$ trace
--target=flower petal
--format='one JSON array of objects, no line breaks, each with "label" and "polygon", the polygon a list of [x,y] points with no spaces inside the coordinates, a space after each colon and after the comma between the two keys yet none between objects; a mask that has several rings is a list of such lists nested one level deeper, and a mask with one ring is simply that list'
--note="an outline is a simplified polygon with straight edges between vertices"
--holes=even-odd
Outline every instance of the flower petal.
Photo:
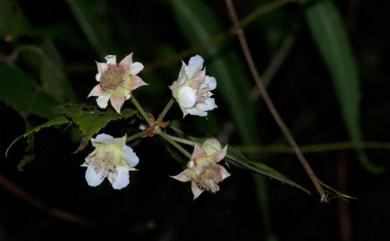
[{"label": "flower petal", "polygon": [[196,109],[203,111],[209,111],[214,109],[218,107],[215,103],[215,100],[212,98],[207,98],[203,101],[205,102],[198,103],[196,106]]},{"label": "flower petal", "polygon": [[217,151],[212,154],[213,159],[215,162],[219,162],[225,158],[227,151],[227,145],[221,150]]},{"label": "flower petal", "polygon": [[179,175],[174,176],[170,176],[170,177],[182,182],[187,182],[191,180],[191,174],[192,176],[191,172],[193,172],[189,169],[185,169],[185,170],[178,174]]},{"label": "flower petal", "polygon": [[107,70],[108,66],[106,63],[104,63],[96,62],[97,66],[98,72],[101,73]]},{"label": "flower petal", "polygon": [[134,90],[142,86],[146,85],[148,84],[144,82],[140,77],[135,75],[136,76],[132,76],[131,83],[131,90]]},{"label": "flower petal", "polygon": [[95,187],[99,185],[103,182],[104,178],[103,172],[105,171],[101,170],[100,172],[96,172],[95,168],[93,166],[89,165],[86,171],[85,176],[87,182],[89,186]]},{"label": "flower petal", "polygon": [[223,180],[231,175],[223,166],[219,165],[220,167],[219,171],[222,178],[222,180]]},{"label": "flower petal", "polygon": [[103,133],[98,135],[97,134],[96,138],[92,139],[92,144],[96,143],[96,142],[108,144],[112,143],[112,142],[115,138],[113,136]]},{"label": "flower petal", "polygon": [[100,86],[101,85],[96,85],[91,91],[88,96],[88,97],[95,96],[99,96],[103,95],[103,91]]},{"label": "flower petal", "polygon": [[96,81],[100,82],[101,77],[102,73],[100,72],[96,74],[95,77]]},{"label": "flower petal", "polygon": [[136,75],[143,70],[144,67],[142,63],[138,62],[134,62],[134,63],[130,65],[130,70],[129,70],[131,75]]},{"label": "flower petal", "polygon": [[193,182],[191,184],[191,188],[194,198],[193,196],[193,200],[197,199],[204,190],[199,188],[196,184],[197,183]]},{"label": "flower petal", "polygon": [[186,73],[186,69],[187,65],[183,62],[182,61],[182,66],[179,73],[177,81],[177,83],[181,85],[182,84],[187,80]]},{"label": "flower petal", "polygon": [[205,84],[207,89],[210,90],[214,90],[217,86],[216,79],[214,77],[206,75],[205,78],[205,82],[204,82]]},{"label": "flower petal", "polygon": [[112,106],[119,115],[121,110],[121,109],[125,101],[126,100],[124,96],[111,96],[110,101]]},{"label": "flower petal", "polygon": [[129,172],[126,168],[119,166],[116,169],[116,170],[115,174],[111,174],[116,176],[110,176],[109,179],[113,188],[119,190],[125,187],[129,184],[130,180],[129,176]]},{"label": "flower petal", "polygon": [[189,112],[187,113],[191,115],[204,117],[207,116],[207,112],[200,110],[196,108],[192,108],[190,109],[186,109],[187,112]]},{"label": "flower petal", "polygon": [[196,55],[190,58],[188,66],[185,69],[187,76],[191,78],[195,76],[203,67],[203,63],[204,61],[202,57],[198,55]]},{"label": "flower petal", "polygon": [[107,95],[103,95],[99,96],[96,100],[97,104],[100,108],[105,109],[107,107],[109,99],[110,99],[110,95],[108,93]]},{"label": "flower petal", "polygon": [[105,55],[106,63],[109,65],[116,65],[116,56],[114,55],[107,55],[106,57]]},{"label": "flower petal", "polygon": [[136,166],[139,162],[139,158],[138,157],[131,147],[130,147],[126,145],[125,147],[124,145],[124,151],[126,160],[128,164],[132,167]]},{"label": "flower petal", "polygon": [[193,154],[192,152],[191,160],[195,160],[200,158],[206,156],[206,153],[204,149],[202,148],[197,144],[195,144]]},{"label": "flower petal", "polygon": [[184,86],[180,88],[178,92],[178,101],[181,106],[185,108],[193,108],[197,100],[196,91],[196,90],[188,86]]},{"label": "flower petal", "polygon": [[130,67],[133,63],[132,57],[133,53],[131,53],[128,55],[124,58],[123,58],[119,64],[119,65],[124,66],[122,67],[126,70],[130,69]]}]

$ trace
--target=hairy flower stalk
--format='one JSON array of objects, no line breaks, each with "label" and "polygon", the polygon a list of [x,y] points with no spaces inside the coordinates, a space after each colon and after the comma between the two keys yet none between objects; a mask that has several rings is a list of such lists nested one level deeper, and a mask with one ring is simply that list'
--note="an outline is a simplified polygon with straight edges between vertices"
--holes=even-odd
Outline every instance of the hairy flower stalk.
[{"label": "hairy flower stalk", "polygon": [[112,136],[105,134],[98,134],[95,139],[91,139],[92,144],[96,149],[86,157],[83,166],[87,167],[85,175],[86,180],[89,185],[94,187],[100,185],[106,177],[107,177],[114,189],[121,189],[125,187],[129,184],[129,171],[133,171],[137,169],[133,168],[138,164],[139,160],[137,156],[132,149],[132,148],[126,145],[126,136],[119,138],[113,138]]},{"label": "hairy flower stalk", "polygon": [[216,108],[215,100],[210,96],[214,95],[210,92],[217,87],[216,78],[206,75],[206,71],[203,67],[203,63],[204,61],[202,57],[198,55],[196,55],[190,58],[188,65],[182,62],[182,66],[177,80],[173,82],[170,87],[173,96],[178,103],[183,113],[184,118],[187,114],[199,116],[207,116],[207,112]]},{"label": "hairy flower stalk", "polygon": [[200,194],[204,191],[215,193],[220,190],[219,183],[221,182],[226,178],[230,176],[230,174],[223,166],[218,164],[226,155],[227,149],[226,145],[223,149],[218,140],[214,139],[208,139],[200,146],[196,143],[191,159],[187,165],[187,169],[175,176],[172,176],[173,178],[182,182],[186,182],[191,181],[191,188],[193,193],[194,199],[198,198]]},{"label": "hairy flower stalk", "polygon": [[137,74],[145,68],[141,62],[133,62],[132,57],[132,52],[123,59],[117,64],[115,55],[107,55],[105,58],[107,63],[101,63],[97,62],[98,73],[96,75],[96,80],[100,83],[95,86],[89,94],[88,97],[93,96],[98,97],[96,100],[99,107],[103,109],[107,107],[109,101],[117,113],[120,113],[122,106],[126,100],[130,99],[133,90],[137,89],[137,88],[146,84]]}]

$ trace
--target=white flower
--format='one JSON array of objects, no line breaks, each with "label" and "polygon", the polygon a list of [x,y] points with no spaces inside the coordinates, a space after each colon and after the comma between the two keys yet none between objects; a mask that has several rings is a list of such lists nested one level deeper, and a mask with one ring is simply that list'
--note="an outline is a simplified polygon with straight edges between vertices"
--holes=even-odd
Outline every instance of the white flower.
[{"label": "white flower", "polygon": [[190,161],[188,162],[187,167],[184,171],[177,175],[172,177],[177,180],[184,182],[191,181],[191,188],[193,193],[194,199],[198,198],[201,193],[206,190],[207,191],[214,193],[220,189],[219,184],[221,182],[230,175],[225,168],[217,163],[224,159],[226,155],[227,149],[227,145],[222,149],[221,145],[218,140],[214,139],[208,139],[200,146],[196,144]]},{"label": "white flower", "polygon": [[100,83],[95,86],[87,97],[94,96],[99,97],[96,99],[98,107],[105,109],[110,101],[113,108],[119,113],[125,101],[129,99],[131,96],[132,91],[146,84],[137,74],[145,68],[141,62],[133,62],[132,57],[132,52],[123,59],[117,64],[115,55],[107,55],[105,58],[107,63],[101,63],[97,62],[98,73],[96,75],[96,80]]},{"label": "white flower", "polygon": [[86,157],[83,166],[87,167],[85,177],[88,185],[94,187],[100,185],[106,176],[114,189],[121,189],[125,187],[129,184],[129,171],[133,171],[137,169],[133,168],[138,164],[139,160],[133,149],[126,145],[126,136],[119,138],[113,138],[112,136],[105,134],[98,134],[95,139],[91,139],[92,144],[96,149]]},{"label": "white flower", "polygon": [[207,116],[207,111],[217,108],[215,101],[211,96],[213,95],[210,90],[214,90],[217,86],[215,78],[210,76],[206,75],[206,71],[203,67],[203,63],[204,61],[202,57],[197,55],[190,58],[188,65],[183,62],[179,75],[177,80],[173,82],[170,88],[172,90],[172,94],[178,103],[183,113],[184,118],[187,114],[199,116]]}]

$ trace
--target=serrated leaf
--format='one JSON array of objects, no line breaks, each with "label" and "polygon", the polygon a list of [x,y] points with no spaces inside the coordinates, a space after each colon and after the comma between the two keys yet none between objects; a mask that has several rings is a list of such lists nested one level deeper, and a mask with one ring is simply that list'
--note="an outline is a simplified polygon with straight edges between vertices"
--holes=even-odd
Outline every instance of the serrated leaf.
[{"label": "serrated leaf", "polygon": [[[219,43],[218,45],[210,43],[205,49],[203,53],[212,60],[207,64],[208,73],[216,77],[218,85],[217,89],[222,95],[229,108],[233,118],[244,141],[249,144],[253,144],[256,142],[252,131],[255,126],[255,119],[253,115],[254,106],[247,97],[250,90],[248,78],[244,70],[243,62],[240,61],[240,57],[231,49],[229,50],[223,49],[223,44]],[[170,0],[174,14],[181,29],[188,41],[194,46],[209,40],[215,35],[224,31],[215,14],[205,5],[204,1],[182,0]],[[202,13],[200,16],[198,13]]]},{"label": "serrated leaf", "polygon": [[40,130],[54,126],[64,125],[65,124],[70,123],[70,122],[66,117],[62,116],[55,118],[43,124],[37,126],[31,129],[25,133],[18,137],[14,140],[12,142],[9,146],[6,151],[5,156],[7,156],[9,151],[14,144],[18,141],[23,138],[25,138],[35,133],[40,131]]},{"label": "serrated leaf", "polygon": [[41,117],[45,118],[49,118],[53,116],[53,107],[58,103],[53,98],[42,91],[36,83],[26,74],[21,70],[17,68],[4,67],[0,67],[0,100],[4,101],[8,105],[12,107],[24,117],[28,116],[30,114],[34,114]]},{"label": "serrated leaf", "polygon": [[294,182],[280,173],[274,169],[260,162],[257,162],[250,160],[246,157],[239,151],[236,149],[229,146],[228,151],[226,157],[227,161],[232,164],[245,169],[248,169],[258,174],[264,175],[271,178],[290,185],[303,191],[309,194],[311,193],[306,189],[300,185]]},{"label": "serrated leaf", "polygon": [[116,113],[115,111],[111,109],[103,110],[103,111],[94,106],[81,105],[75,104],[68,104],[59,109],[59,113],[63,114],[72,119],[73,122],[78,126],[84,137],[82,141],[78,150],[79,151],[88,144],[89,140],[110,122],[113,121],[123,119],[127,119],[133,116],[137,111],[130,109],[126,109],[122,110],[121,114]]},{"label": "serrated leaf", "polygon": [[[310,28],[313,37],[320,51],[322,57],[330,72],[332,80],[338,99],[341,109],[341,113],[351,139],[357,146],[361,146],[363,140],[360,125],[360,90],[359,86],[360,82],[357,67],[342,19],[338,10],[333,1],[326,0],[317,2],[305,8],[306,18]],[[362,150],[358,150],[359,157],[364,167],[368,170],[374,173],[380,173],[384,171],[383,167],[375,165],[374,163],[370,162]],[[299,0],[304,4],[311,2],[306,0]]]}]

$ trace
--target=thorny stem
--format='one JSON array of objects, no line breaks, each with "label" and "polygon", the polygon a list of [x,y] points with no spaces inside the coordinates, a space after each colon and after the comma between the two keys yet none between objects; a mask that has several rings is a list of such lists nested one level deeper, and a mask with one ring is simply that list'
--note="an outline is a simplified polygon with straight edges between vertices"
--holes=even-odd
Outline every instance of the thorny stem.
[{"label": "thorny stem", "polygon": [[149,120],[148,116],[145,111],[137,100],[134,95],[130,98],[132,102],[137,109],[141,114],[142,116],[151,128],[153,125],[153,123]]},{"label": "thorny stem", "polygon": [[157,125],[161,123],[168,112],[174,103],[174,99],[172,98],[171,98],[166,105],[162,111],[159,115],[157,121],[156,120]]},{"label": "thorny stem", "polygon": [[[254,63],[247,41],[242,28],[240,27],[240,23],[238,19],[236,11],[234,6],[232,0],[225,0],[226,5],[231,19],[234,27],[243,53],[253,78],[259,91],[265,102],[268,108],[276,122],[297,156],[312,182],[315,187],[321,198],[321,202],[327,201],[327,194],[323,187],[323,186],[328,189],[334,192],[334,190],[329,188],[329,186],[325,186],[317,177],[307,161],[295,140],[290,131],[282,119],[276,108],[273,103],[267,91]],[[335,192],[338,196],[339,196],[339,192]]]},{"label": "thorny stem", "polygon": [[164,132],[159,129],[155,131],[157,132],[156,133],[173,146],[182,153],[188,158],[189,158],[190,160],[192,155],[185,149],[174,140],[173,139],[171,136],[169,136]]}]

